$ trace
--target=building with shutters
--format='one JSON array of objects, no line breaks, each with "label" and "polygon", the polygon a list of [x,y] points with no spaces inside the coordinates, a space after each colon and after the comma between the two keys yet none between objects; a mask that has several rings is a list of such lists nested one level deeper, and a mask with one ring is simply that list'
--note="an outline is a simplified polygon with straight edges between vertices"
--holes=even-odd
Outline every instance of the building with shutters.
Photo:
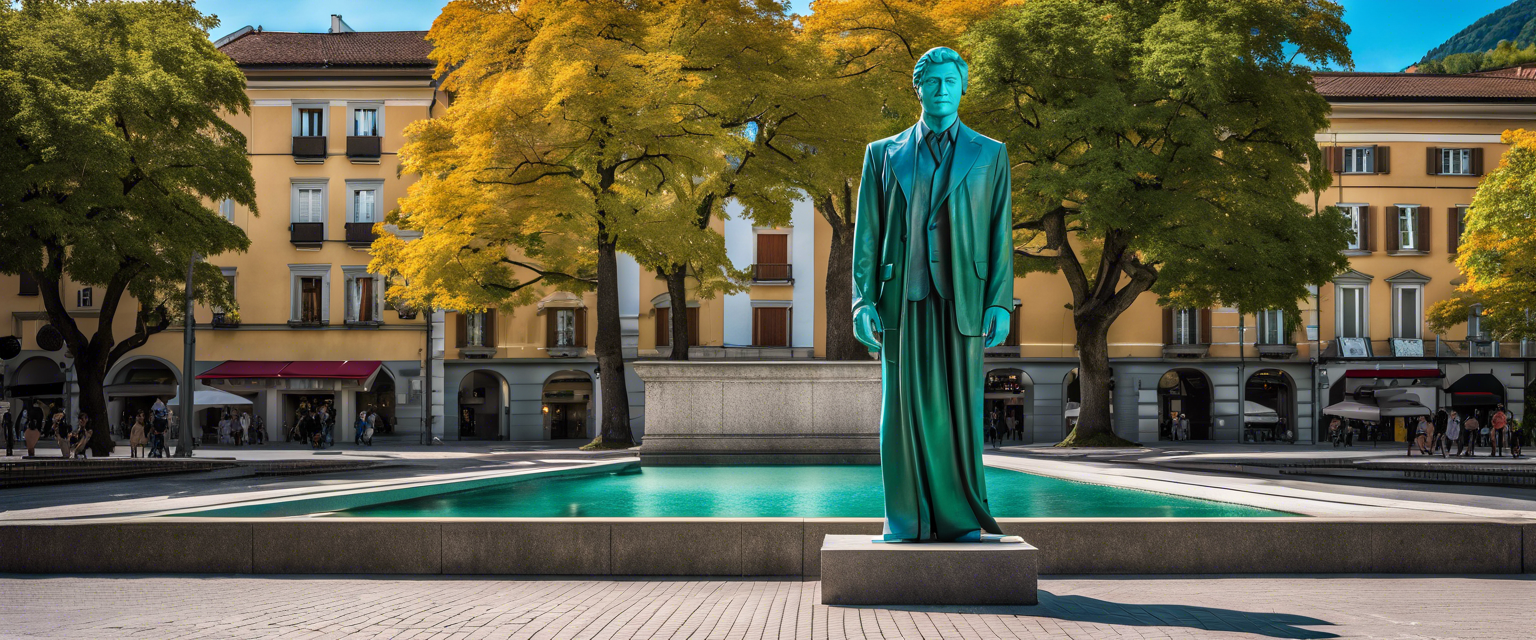
[{"label": "building with shutters", "polygon": [[[339,414],[337,440],[350,439],[351,416],[363,408],[375,408],[400,435],[418,433],[422,427],[428,318],[387,307],[382,276],[367,271],[375,226],[414,178],[397,170],[404,125],[443,109],[446,97],[436,86],[424,32],[356,32],[335,15],[326,33],[272,32],[246,26],[214,43],[245,71],[251,112],[228,116],[246,136],[256,189],[257,212],[231,202],[213,203],[216,210],[252,240],[248,252],[206,258],[222,269],[240,303],[238,314],[203,308],[196,311],[196,368],[184,373],[181,326],[170,328],[127,356],[107,373],[109,413],[115,427],[125,412],[148,407],[155,397],[171,398],[184,374],[249,400],[248,410],[264,419],[272,438],[281,438],[300,401],[330,403]],[[5,361],[5,398],[54,400],[75,411],[77,390],[67,353],[38,344],[37,333],[46,320],[35,284],[0,275],[0,308],[10,320],[9,334],[22,337],[22,353]],[[65,283],[74,316],[91,332],[100,302],[89,287]],[[133,314],[120,312],[116,319],[118,337],[133,332]],[[211,411],[197,417],[199,425],[218,419]]]}]

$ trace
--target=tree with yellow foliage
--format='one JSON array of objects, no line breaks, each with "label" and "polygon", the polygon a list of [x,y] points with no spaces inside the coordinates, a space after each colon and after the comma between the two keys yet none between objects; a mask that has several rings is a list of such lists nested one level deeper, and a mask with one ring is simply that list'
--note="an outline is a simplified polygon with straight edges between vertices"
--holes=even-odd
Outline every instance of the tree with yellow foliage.
[{"label": "tree with yellow foliage", "polygon": [[548,287],[597,290],[596,351],[604,400],[598,441],[606,447],[632,444],[620,331],[617,265],[620,250],[655,268],[678,264],[731,277],[718,234],[699,222],[700,210],[715,213],[745,146],[737,109],[720,98],[742,68],[760,60],[741,46],[783,13],[779,3],[639,0],[456,0],[446,6],[429,33],[441,85],[455,97],[444,116],[412,123],[401,153],[403,170],[421,174],[388,222],[420,238],[384,234],[375,244],[373,270],[400,276],[392,297],[406,305],[470,310],[527,304]]},{"label": "tree with yellow foliage", "polygon": [[1428,324],[1433,331],[1442,334],[1467,321],[1471,313],[1481,304],[1480,329],[1489,339],[1507,341],[1536,338],[1536,323],[1531,312],[1536,306],[1536,131],[1520,130],[1505,131],[1502,142],[1510,146],[1497,167],[1486,175],[1479,185],[1465,219],[1465,227],[1455,261],[1464,278],[1453,297],[1436,302],[1427,313]]}]

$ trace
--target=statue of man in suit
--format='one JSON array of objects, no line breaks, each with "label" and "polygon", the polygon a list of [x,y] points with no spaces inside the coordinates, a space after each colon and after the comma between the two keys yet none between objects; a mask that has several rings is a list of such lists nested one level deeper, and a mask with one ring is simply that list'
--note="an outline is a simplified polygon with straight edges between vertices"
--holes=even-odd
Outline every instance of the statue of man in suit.
[{"label": "statue of man in suit", "polygon": [[868,144],[864,160],[855,227],[853,275],[854,328],[857,339],[880,353],[883,391],[880,441],[886,517],[884,541],[1022,541],[1002,534],[988,507],[982,469],[983,349],[1003,343],[1008,333],[1014,274],[1013,263],[1010,168],[1004,144],[976,133],[958,120],[957,109],[968,83],[968,66],[957,52],[940,46],[925,53],[914,66],[913,85],[924,109],[920,121],[900,134]]}]

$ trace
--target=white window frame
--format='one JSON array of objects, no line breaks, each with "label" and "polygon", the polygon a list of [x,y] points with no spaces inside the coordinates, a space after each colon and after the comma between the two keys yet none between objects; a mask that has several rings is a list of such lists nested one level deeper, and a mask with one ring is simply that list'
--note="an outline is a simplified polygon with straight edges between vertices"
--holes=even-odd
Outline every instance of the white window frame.
[{"label": "white window frame", "polygon": [[228,221],[233,221],[234,209],[234,200],[227,198],[220,201],[219,206],[219,214]]},{"label": "white window frame", "polygon": [[548,311],[555,314],[555,321],[556,333],[554,342],[555,348],[574,348],[576,344],[576,308],[555,308]]},{"label": "white window frame", "polygon": [[[1335,283],[1335,305],[1336,311],[1335,338],[1360,338],[1369,340],[1369,285],[1359,284],[1341,284]],[[1343,301],[1347,292],[1359,291],[1356,319],[1359,330],[1357,335],[1345,335],[1345,318]]]},{"label": "white window frame", "polygon": [[[384,181],[380,180],[346,180],[347,193],[346,206],[346,222],[351,223],[362,222],[377,223],[382,221],[382,206],[381,197]],[[372,219],[365,221],[358,220],[356,206],[358,192],[373,192],[373,206]]]},{"label": "white window frame", "polygon": [[371,110],[375,112],[375,125],[376,133],[370,135],[382,137],[385,130],[384,122],[385,112],[385,104],[381,101],[373,102],[347,102],[347,136],[359,136],[364,134],[358,133],[357,124],[357,112]]},{"label": "white window frame", "polygon": [[373,323],[382,323],[382,292],[383,280],[377,274],[369,273],[365,265],[348,265],[343,267],[345,297],[344,322],[351,323],[361,322],[359,313],[363,302],[358,299],[360,295],[358,281],[368,279],[374,282],[373,287],[372,300],[366,302],[372,307]]},{"label": "white window frame", "polygon": [[1192,308],[1179,308],[1172,311],[1172,330],[1173,344],[1180,345],[1195,345],[1202,344],[1199,329],[1199,310]]},{"label": "white window frame", "polygon": [[1425,251],[1419,231],[1420,215],[1420,205],[1414,204],[1397,204],[1398,226],[1398,251]]},{"label": "white window frame", "polygon": [[485,322],[486,312],[480,311],[478,312],[470,312],[465,314],[465,345],[469,348],[486,348]]},{"label": "white window frame", "polygon": [[94,302],[93,295],[93,287],[83,287],[77,290],[77,307],[82,308],[91,308]]},{"label": "white window frame", "polygon": [[322,277],[320,320],[322,324],[329,324],[330,312],[330,289],[332,265],[328,264],[288,264],[290,271],[290,322],[300,322],[302,308],[300,278],[305,277]]},{"label": "white window frame", "polygon": [[[322,136],[326,137],[329,129],[329,101],[294,101],[292,105],[292,136],[297,137],[317,137]],[[301,117],[302,110],[320,110],[321,118],[319,132],[319,136],[307,136]]]},{"label": "white window frame", "polygon": [[1441,148],[1440,153],[1440,175],[1473,175],[1471,166],[1472,152],[1471,148]]},{"label": "white window frame", "polygon": [[1258,344],[1267,345],[1286,345],[1288,336],[1285,330],[1285,321],[1284,312],[1280,310],[1266,310],[1255,314],[1258,333]]},{"label": "white window frame", "polygon": [[[237,302],[238,300],[238,279],[236,267],[220,267],[221,274],[230,285],[231,300]],[[213,311],[220,312],[227,311],[220,307],[215,307]]]},{"label": "white window frame", "polygon": [[[329,200],[328,179],[302,178],[292,178],[291,183],[290,212],[290,222],[299,223],[320,222],[323,226],[324,233],[323,237],[330,237],[328,228],[329,212]],[[318,220],[300,220],[300,195],[302,190],[318,189],[320,193],[320,210]]]},{"label": "white window frame", "polygon": [[[1422,335],[1424,296],[1423,286],[1416,284],[1392,285],[1392,302],[1393,324],[1392,332],[1394,338],[1405,339],[1422,339]],[[1413,309],[1403,309],[1401,294],[1405,291],[1413,291],[1415,302]],[[1402,333],[1405,319],[1412,320],[1411,326],[1413,330],[1410,334]],[[1405,318],[1405,314],[1411,314],[1412,318]]]},{"label": "white window frame", "polygon": [[1367,204],[1340,203],[1335,205],[1348,220],[1350,230],[1353,234],[1353,238],[1345,249],[1355,251],[1362,250],[1360,228]]},{"label": "white window frame", "polygon": [[1360,147],[1344,147],[1343,152],[1343,160],[1342,173],[1349,174],[1365,174],[1374,173],[1375,162],[1374,153],[1375,147],[1368,146]]}]

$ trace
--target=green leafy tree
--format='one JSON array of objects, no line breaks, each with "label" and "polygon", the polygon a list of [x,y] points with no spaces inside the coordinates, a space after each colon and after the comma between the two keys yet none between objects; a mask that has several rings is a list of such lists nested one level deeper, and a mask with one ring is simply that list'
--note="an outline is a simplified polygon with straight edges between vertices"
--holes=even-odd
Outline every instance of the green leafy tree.
[{"label": "green leafy tree", "polygon": [[[249,111],[242,72],[208,40],[217,19],[198,12],[190,1],[111,1],[27,0],[0,4],[0,139],[0,227],[0,272],[35,278],[50,323],[61,332],[77,373],[82,408],[95,427],[91,447],[98,456],[112,451],[103,383],[110,366],[178,319],[179,304],[163,304],[180,296],[192,254],[211,255],[248,248],[246,235],[210,208],[208,203],[230,198],[255,210],[253,183],[244,136],[223,117]],[[98,289],[99,321],[89,334],[68,311],[60,287],[65,279]],[[195,296],[204,303],[234,306],[218,268],[201,263],[196,270]],[[122,304],[138,304],[134,333],[118,341],[113,323]]]},{"label": "green leafy tree", "polygon": [[1317,211],[1297,201],[1300,194],[1325,188],[1331,182],[1314,135],[1328,124],[1329,104],[1313,89],[1305,62],[1350,64],[1340,7],[1324,0],[1032,0],[973,27],[965,39],[972,52],[971,126],[1006,143],[1014,171],[1017,270],[1061,273],[1069,288],[1082,380],[1083,407],[1079,423],[1063,445],[1119,444],[1110,420],[1108,330],[1143,293],[1155,293],[1167,306],[1203,308],[1223,304],[1247,310],[1284,309],[1294,314],[1309,285],[1323,283],[1348,266],[1341,252],[1348,242],[1344,221],[1333,209]]}]

